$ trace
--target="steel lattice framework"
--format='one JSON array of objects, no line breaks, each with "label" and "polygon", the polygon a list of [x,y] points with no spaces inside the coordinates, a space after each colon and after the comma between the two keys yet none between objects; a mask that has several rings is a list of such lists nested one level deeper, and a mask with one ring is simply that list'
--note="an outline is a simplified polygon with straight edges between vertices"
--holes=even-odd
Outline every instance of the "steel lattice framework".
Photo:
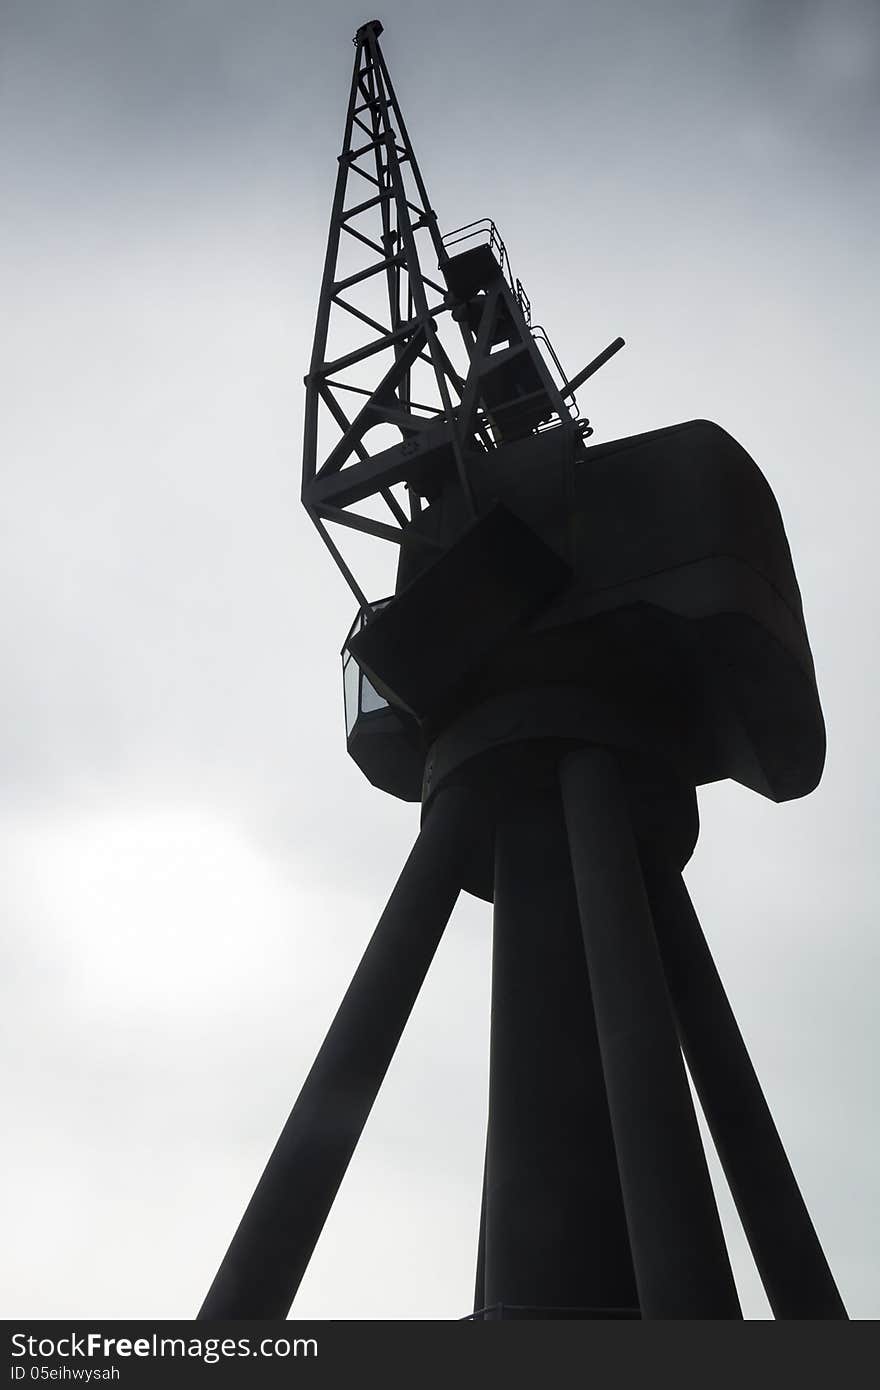
[{"label": "steel lattice framework", "polygon": [[[569,384],[543,330],[530,324],[530,306],[519,281],[513,278],[504,244],[488,218],[442,237],[378,41],[383,26],[375,20],[359,28],[333,206],[306,394],[302,501],[363,609],[372,607],[328,531],[328,521],[398,544],[439,474],[455,473],[471,517],[476,511],[471,479],[474,459],[514,437],[556,424],[574,426],[582,438],[591,432],[587,421],[578,420],[574,388],[624,343],[619,339]],[[498,276],[477,294],[450,279],[449,267],[463,261],[462,248],[477,240]],[[430,254],[446,284],[426,274],[421,261]],[[450,354],[463,344],[467,356],[460,371]],[[452,319],[451,342],[440,341]]]},{"label": "steel lattice framework", "polygon": [[[409,518],[392,490],[420,434],[440,422],[447,427],[453,418],[453,392],[460,399],[463,381],[438,338],[436,319],[448,311],[445,287],[423,274],[415,233],[426,230],[440,262],[444,246],[378,41],[381,28],[377,21],[362,27],[355,38],[356,52],[333,207],[310,369],[306,382],[303,501],[362,604],[368,603],[322,523],[332,521],[395,542]],[[367,340],[340,356],[328,360],[327,349],[332,316],[343,314],[371,331]],[[387,290],[388,323],[382,323],[346,298],[346,293],[380,276]],[[395,425],[400,431],[402,469],[368,449],[364,436],[379,424]],[[413,366],[419,359],[431,367],[439,403],[419,403],[412,399]],[[319,416],[323,406],[342,435],[319,464]],[[340,278],[337,269],[343,237],[353,241],[362,253],[363,266]],[[383,521],[350,510],[353,502],[378,493],[386,505],[389,518]],[[369,390],[352,378],[352,369],[368,362],[378,380]],[[339,397],[359,396],[363,403],[351,419]],[[451,430],[463,487],[467,487],[460,444],[455,429]],[[339,476],[355,458],[361,465],[356,478]],[[362,183],[366,198],[350,197],[350,189]],[[420,505],[414,494],[409,501],[412,515]],[[369,221],[371,236],[362,228]]]}]

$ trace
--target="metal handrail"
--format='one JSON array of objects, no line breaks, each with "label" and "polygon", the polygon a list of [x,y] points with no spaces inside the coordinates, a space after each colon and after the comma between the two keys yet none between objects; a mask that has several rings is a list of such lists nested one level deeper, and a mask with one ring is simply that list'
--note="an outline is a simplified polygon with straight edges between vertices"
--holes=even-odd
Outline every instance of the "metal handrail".
[{"label": "metal handrail", "polygon": [[506,256],[506,251],[496,225],[492,219],[486,217],[470,222],[452,230],[442,236],[442,242],[444,246],[454,245],[477,236],[483,230],[487,230],[489,235],[489,245],[493,248],[497,244],[501,252],[502,256]]},{"label": "metal handrail", "polygon": [[481,236],[497,258],[507,282],[519,305],[527,326],[537,342],[543,344],[550,361],[558,374],[561,395],[571,419],[576,423],[582,436],[586,438],[593,432],[588,419],[581,417],[574,390],[569,386],[568,380],[559,358],[544,328],[531,322],[531,305],[520,280],[513,277],[506,246],[493,220],[487,217],[460,226],[443,235],[442,240],[444,247],[456,246]]},{"label": "metal handrail", "polygon": [[497,257],[503,273],[512,292],[516,298],[527,324],[531,325],[531,306],[530,301],[523,288],[522,283],[518,278],[514,278],[507,249],[495,223],[491,218],[486,217],[463,225],[443,235],[442,240],[443,247],[450,247],[475,238],[482,234],[486,235],[489,248]]},{"label": "metal handrail", "polygon": [[518,301],[525,320],[527,325],[531,328],[531,303],[518,277],[515,282],[514,292]]},{"label": "metal handrail", "polygon": [[[566,376],[561,363],[550,341],[545,329],[542,325],[536,325],[532,327],[532,335],[535,339],[543,342],[551,357],[552,361],[560,376],[561,387],[565,388],[566,382]],[[567,392],[567,393],[574,400],[573,392]]]},{"label": "metal handrail", "polygon": [[536,325],[531,328],[533,338],[544,345],[560,378],[560,390],[563,401],[567,401],[567,409],[572,419],[577,425],[582,438],[587,438],[594,432],[587,417],[581,417],[574,390],[570,387],[560,360],[543,326]]}]

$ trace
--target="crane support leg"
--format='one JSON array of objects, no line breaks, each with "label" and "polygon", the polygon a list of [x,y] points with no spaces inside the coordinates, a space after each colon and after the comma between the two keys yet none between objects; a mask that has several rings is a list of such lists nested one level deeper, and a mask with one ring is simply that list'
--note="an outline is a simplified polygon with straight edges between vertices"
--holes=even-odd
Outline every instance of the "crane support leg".
[{"label": "crane support leg", "polygon": [[611,1129],[558,787],[549,794],[526,795],[504,811],[496,833],[488,1142],[485,1196],[485,1249],[484,1298],[488,1316],[531,1318],[639,1317],[638,1302]]},{"label": "crane support leg", "polygon": [[428,813],[418,837],[200,1311],[200,1319],[285,1318],[304,1273],[456,901],[474,838],[471,797],[465,790],[443,790]]},{"label": "crane support leg", "polygon": [[806,1207],[681,875],[674,867],[646,859],[644,871],[656,933],[682,1045],[697,1092],[775,1317],[779,1319],[845,1319],[847,1314]]},{"label": "crane support leg", "polygon": [[613,1132],[642,1316],[648,1319],[737,1319],[741,1312],[689,1090],[620,775],[612,753],[595,747],[569,755],[562,763],[561,778],[570,849]]}]

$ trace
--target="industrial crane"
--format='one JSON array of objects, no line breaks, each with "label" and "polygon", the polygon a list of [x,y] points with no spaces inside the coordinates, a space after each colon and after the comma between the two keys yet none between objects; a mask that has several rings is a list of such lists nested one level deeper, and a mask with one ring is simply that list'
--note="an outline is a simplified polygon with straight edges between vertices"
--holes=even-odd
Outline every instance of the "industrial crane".
[{"label": "industrial crane", "polygon": [[[492,1005],[487,1143],[472,1318],[741,1318],[741,1313],[685,1070],[687,1064],[776,1317],[847,1317],[680,874],[698,840],[696,786],[728,777],[777,802],[809,794],[822,776],[825,733],[800,595],[776,499],[755,463],[723,428],[699,419],[596,445],[574,394],[623,344],[620,338],[567,379],[489,219],[441,234],[379,44],[380,22],[359,27],[306,395],[302,501],[359,604],[342,653],[348,751],[375,786],[421,806],[421,831],[205,1301],[202,1318],[286,1316],[460,891],[493,902]],[[334,539],[340,526],[397,547],[393,593],[368,593]]]}]

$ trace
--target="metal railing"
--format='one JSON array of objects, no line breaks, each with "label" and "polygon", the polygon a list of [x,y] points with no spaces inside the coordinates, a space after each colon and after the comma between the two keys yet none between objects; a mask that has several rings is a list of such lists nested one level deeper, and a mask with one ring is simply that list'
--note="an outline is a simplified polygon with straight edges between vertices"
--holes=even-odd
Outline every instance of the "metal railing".
[{"label": "metal railing", "polygon": [[493,220],[489,218],[482,218],[452,230],[442,237],[443,247],[457,246],[469,241],[475,241],[487,245],[498,261],[507,282],[519,305],[527,324],[531,326],[531,303],[523,288],[521,281],[513,276],[508,253],[504,242]]},{"label": "metal railing", "polygon": [[[519,306],[526,324],[548,363],[558,374],[558,382],[567,411],[583,438],[588,438],[593,432],[588,419],[581,417],[574,391],[568,387],[566,374],[544,328],[539,325],[531,325],[531,304],[520,280],[513,275],[506,246],[493,220],[489,218],[482,218],[454,229],[443,236],[442,241],[445,248],[461,246],[469,242],[487,245],[496,259]],[[560,421],[552,419],[537,427],[541,432],[556,426]]]},{"label": "metal railing", "polygon": [[581,416],[575,394],[567,384],[567,378],[559,358],[543,326],[536,325],[531,327],[532,336],[542,349],[546,360],[548,356],[558,375],[558,384],[571,419],[577,424],[582,437],[587,439],[593,432],[589,420]]}]

